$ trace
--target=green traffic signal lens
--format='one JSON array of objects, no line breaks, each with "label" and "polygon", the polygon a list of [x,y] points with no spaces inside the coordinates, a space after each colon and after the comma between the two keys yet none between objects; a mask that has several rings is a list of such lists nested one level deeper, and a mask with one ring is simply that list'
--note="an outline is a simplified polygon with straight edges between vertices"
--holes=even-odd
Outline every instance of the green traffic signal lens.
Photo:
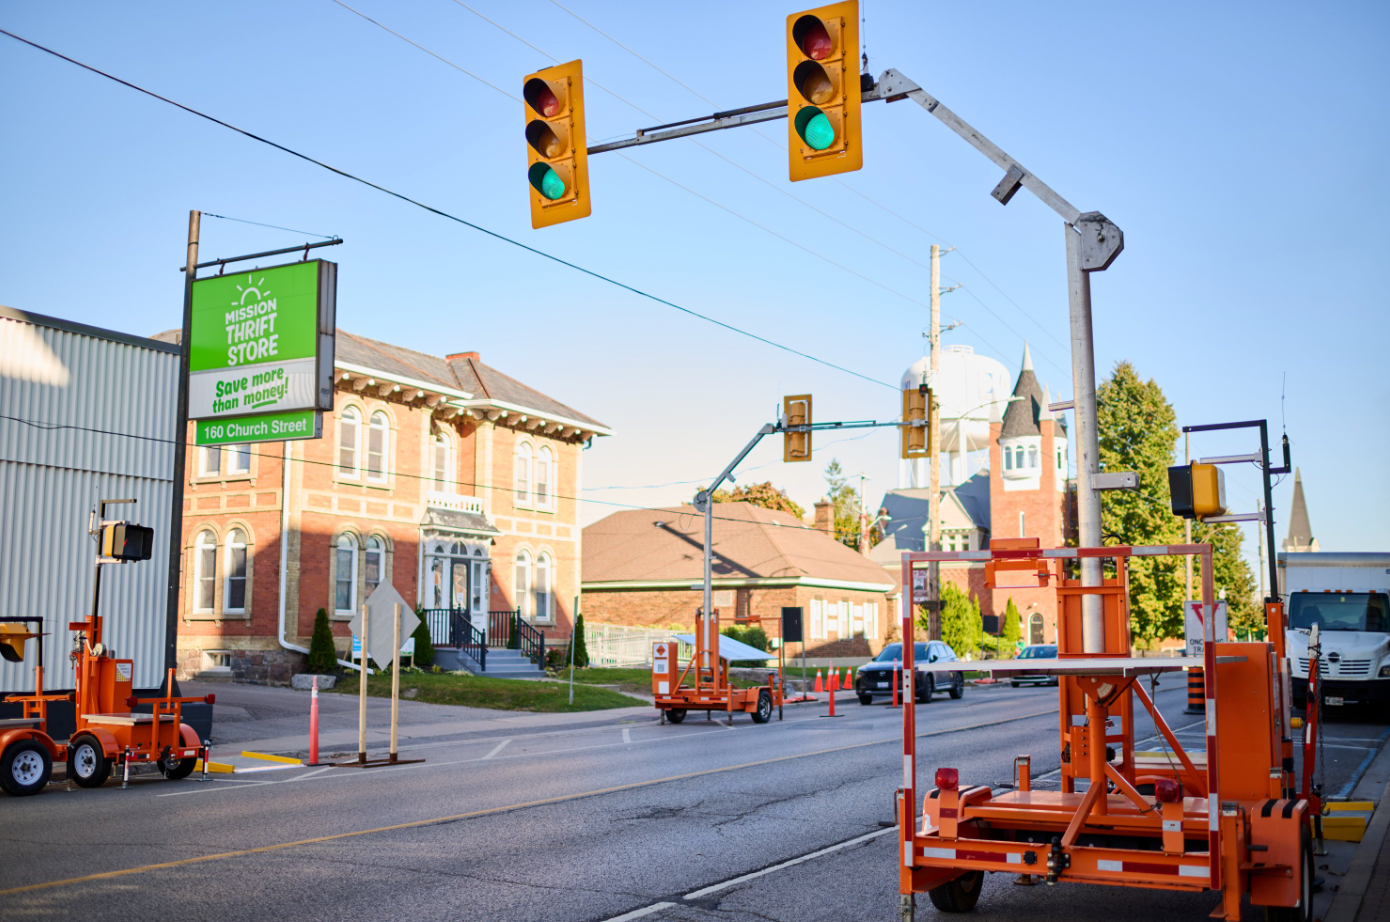
[{"label": "green traffic signal lens", "polygon": [[562,197],[566,191],[565,183],[560,177],[549,165],[542,163],[537,163],[532,165],[528,173],[529,180],[535,189],[548,199],[554,201]]},{"label": "green traffic signal lens", "polygon": [[798,112],[795,119],[795,127],[798,134],[812,149],[819,151],[825,150],[835,142],[835,131],[829,119],[820,109],[813,107],[805,107]]}]

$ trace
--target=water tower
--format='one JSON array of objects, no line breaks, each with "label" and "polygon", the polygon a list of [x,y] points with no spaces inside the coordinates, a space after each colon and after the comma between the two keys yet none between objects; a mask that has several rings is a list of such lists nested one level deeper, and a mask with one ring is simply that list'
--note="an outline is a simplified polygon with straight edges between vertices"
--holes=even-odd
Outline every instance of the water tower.
[{"label": "water tower", "polygon": [[[943,472],[943,483],[960,484],[969,474],[967,460],[968,452],[989,449],[990,422],[1000,420],[1013,387],[1012,377],[1002,363],[992,358],[976,354],[972,346],[956,344],[941,347],[939,381],[934,387],[940,407],[941,453],[949,458],[949,464]],[[900,460],[899,488],[929,487],[927,459]],[[905,388],[919,386],[930,375],[930,358],[924,357],[904,371],[901,386]]]}]

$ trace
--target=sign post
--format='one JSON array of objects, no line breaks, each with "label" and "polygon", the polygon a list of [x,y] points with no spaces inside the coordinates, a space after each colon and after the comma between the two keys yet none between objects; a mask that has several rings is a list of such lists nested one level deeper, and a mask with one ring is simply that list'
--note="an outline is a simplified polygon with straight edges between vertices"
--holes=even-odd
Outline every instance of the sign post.
[{"label": "sign post", "polygon": [[[335,764],[339,766],[366,767],[408,764],[426,761],[422,759],[400,760],[398,754],[399,677],[402,648],[401,635],[408,632],[413,634],[420,624],[420,620],[390,582],[384,580],[371,592],[358,615],[348,624],[354,635],[354,651],[360,647],[362,685],[359,721],[359,753],[356,761]],[[392,670],[389,755],[386,759],[368,759],[366,753],[366,692],[368,664],[372,659],[382,668],[388,667]],[[379,616],[375,619],[371,618],[373,611]]]}]

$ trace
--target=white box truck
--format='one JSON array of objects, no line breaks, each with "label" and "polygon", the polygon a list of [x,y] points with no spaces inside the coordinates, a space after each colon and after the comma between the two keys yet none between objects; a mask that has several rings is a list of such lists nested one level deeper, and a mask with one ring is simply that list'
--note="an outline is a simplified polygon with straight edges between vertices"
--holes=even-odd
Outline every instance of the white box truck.
[{"label": "white box truck", "polygon": [[1311,625],[1318,623],[1321,643],[1319,677],[1325,706],[1390,703],[1390,553],[1291,552],[1278,554],[1278,567],[1288,623],[1286,644],[1291,663],[1294,703],[1302,708],[1306,701],[1309,663],[1308,644]]}]

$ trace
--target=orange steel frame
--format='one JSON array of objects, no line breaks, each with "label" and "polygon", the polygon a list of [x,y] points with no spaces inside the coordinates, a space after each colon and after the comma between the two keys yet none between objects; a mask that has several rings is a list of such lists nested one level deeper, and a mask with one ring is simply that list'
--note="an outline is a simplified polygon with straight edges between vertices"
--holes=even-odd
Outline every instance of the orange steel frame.
[{"label": "orange steel frame", "polygon": [[[988,551],[904,553],[901,585],[913,587],[913,569],[932,561],[984,561],[987,585],[994,587],[1001,572],[1024,571],[1041,586],[1052,585],[1058,596],[1059,744],[1062,752],[1061,791],[1033,791],[1029,757],[1015,760],[1016,789],[997,795],[986,785],[927,791],[918,814],[915,716],[910,706],[903,710],[903,786],[898,793],[900,891],[906,896],[934,889],[974,870],[1037,875],[1048,880],[1192,891],[1221,890],[1222,902],[1211,915],[1239,922],[1244,893],[1258,906],[1293,906],[1299,901],[1303,831],[1318,805],[1294,797],[1288,666],[1284,658],[1282,604],[1266,605],[1270,643],[1231,643],[1214,637],[1213,618],[1205,618],[1206,753],[1187,753],[1139,681],[1142,673],[1160,671],[1130,657],[1126,572],[1131,558],[1191,555],[1201,560],[1203,611],[1213,610],[1212,551],[1210,545],[1041,549],[1036,539],[993,541]],[[1172,757],[1157,759],[1137,756],[1134,749],[1134,700],[1149,714]],[[1111,559],[1116,573],[1093,588],[1064,577],[1065,560]],[[1104,629],[1103,649],[1084,651],[1082,643],[1082,597],[1099,596]],[[905,591],[902,618],[905,677],[913,675],[914,598]],[[1163,803],[1137,790],[1160,779],[1179,781],[1183,787],[1176,803]],[[1128,660],[1111,674],[1067,675],[1089,659]],[[1075,793],[1077,778],[1089,781],[1084,794]],[[911,900],[904,900],[904,918],[910,918]]]},{"label": "orange steel frame", "polygon": [[[697,617],[695,636],[695,652],[666,694],[659,693],[654,676],[653,688],[655,707],[659,710],[697,710],[751,713],[756,711],[758,698],[763,689],[770,691],[773,708],[783,706],[783,648],[779,647],[779,663],[776,673],[769,673],[768,684],[741,689],[730,685],[727,663],[719,657],[717,645],[709,658],[704,657],[703,633]],[[718,644],[719,630],[719,610],[714,608],[711,617],[711,635]],[[694,686],[683,684],[694,668]],[[674,651],[677,645],[673,643],[672,663],[676,661]]]}]

